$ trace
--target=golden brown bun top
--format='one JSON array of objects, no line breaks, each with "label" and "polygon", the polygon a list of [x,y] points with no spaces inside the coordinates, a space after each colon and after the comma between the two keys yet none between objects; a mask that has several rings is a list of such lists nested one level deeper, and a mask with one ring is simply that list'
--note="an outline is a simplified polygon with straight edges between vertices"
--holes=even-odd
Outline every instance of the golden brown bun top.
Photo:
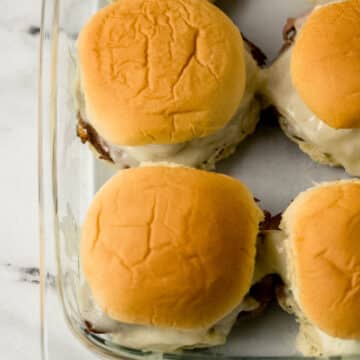
[{"label": "golden brown bun top", "polygon": [[208,135],[222,128],[234,115],[241,102],[245,86],[245,68],[243,42],[239,30],[222,11],[206,0],[122,0],[104,8],[94,15],[81,31],[78,41],[78,49],[81,80],[85,98],[88,119],[102,137],[114,144],[123,145],[133,145],[177,143]]},{"label": "golden brown bun top", "polygon": [[330,183],[308,190],[297,197],[284,214],[284,222],[291,240],[295,262],[295,273],[296,285],[301,307],[306,317],[318,327],[328,334],[339,338],[360,340],[360,180]]},{"label": "golden brown bun top", "polygon": [[122,322],[185,329],[209,327],[239,305],[250,287],[254,268],[255,248],[259,222],[263,216],[248,189],[238,181],[226,176],[188,168],[159,166],[155,167],[143,167],[121,171],[107,182],[96,195],[86,217],[83,227],[81,247],[81,259],[84,272],[96,302],[112,318]]},{"label": "golden brown bun top", "polygon": [[314,10],[304,25],[298,36],[292,53],[291,72],[293,82],[300,96],[313,113],[331,127],[337,129],[344,128],[360,128],[360,4],[360,0],[350,0],[323,6]]}]

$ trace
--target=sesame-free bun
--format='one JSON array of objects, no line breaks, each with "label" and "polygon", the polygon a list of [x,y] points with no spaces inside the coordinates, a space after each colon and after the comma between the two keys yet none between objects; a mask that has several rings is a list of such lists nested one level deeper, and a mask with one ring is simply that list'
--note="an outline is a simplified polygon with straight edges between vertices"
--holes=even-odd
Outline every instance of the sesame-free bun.
[{"label": "sesame-free bun", "polygon": [[360,48],[359,44],[360,30],[360,0],[350,0],[326,5],[315,9],[309,16],[298,36],[292,52],[291,67],[292,80],[301,98],[314,114],[330,126],[337,129],[360,128]]},{"label": "sesame-free bun", "polygon": [[360,340],[360,180],[346,180],[323,184],[302,193],[293,202],[283,215],[282,227],[288,235],[290,243],[289,262],[294,271],[291,275],[293,292],[304,317],[311,323],[329,335],[339,338]]},{"label": "sesame-free bun", "polygon": [[78,49],[81,83],[85,98],[87,117],[98,133],[106,140],[116,145],[172,144],[209,135],[224,127],[235,114],[241,102],[245,87],[245,70],[243,42],[239,30],[221,10],[206,0],[121,0],[104,8],[94,15],[81,31],[78,41]]},{"label": "sesame-free bun", "polygon": [[249,191],[241,182],[226,176],[183,167],[170,167],[162,165],[142,167],[121,171],[107,182],[96,195],[87,214],[82,230],[81,261],[84,273],[96,302],[110,317],[122,322],[181,329],[207,328],[217,322],[239,305],[250,287],[254,268],[255,248],[258,226],[263,216]]}]

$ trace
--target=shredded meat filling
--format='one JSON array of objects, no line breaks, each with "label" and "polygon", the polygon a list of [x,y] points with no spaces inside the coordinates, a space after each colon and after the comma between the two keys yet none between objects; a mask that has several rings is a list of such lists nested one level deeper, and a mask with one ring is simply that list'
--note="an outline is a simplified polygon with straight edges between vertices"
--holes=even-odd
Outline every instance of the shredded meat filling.
[{"label": "shredded meat filling", "polygon": [[263,221],[260,224],[260,230],[264,231],[265,230],[279,230],[279,226],[281,221],[281,213],[279,213],[274,216],[271,215],[271,213],[265,210],[264,213],[265,216]]},{"label": "shredded meat filling", "polygon": [[114,162],[107,147],[100,138],[95,129],[78,114],[77,133],[77,135],[80,139],[83,144],[89,142],[94,148],[98,154],[100,159],[102,159],[114,163]]},{"label": "shredded meat filling", "polygon": [[256,62],[259,67],[261,67],[265,66],[267,59],[266,55],[262,52],[262,50],[245,37],[243,33],[242,36],[245,43],[245,45],[247,49],[251,54],[253,58]]},{"label": "shredded meat filling", "polygon": [[252,286],[248,295],[252,297],[260,304],[256,309],[249,311],[244,311],[239,314],[238,320],[245,320],[249,319],[254,318],[260,315],[266,310],[270,303],[276,300],[276,290],[281,281],[280,277],[276,274],[268,274],[261,280]]}]

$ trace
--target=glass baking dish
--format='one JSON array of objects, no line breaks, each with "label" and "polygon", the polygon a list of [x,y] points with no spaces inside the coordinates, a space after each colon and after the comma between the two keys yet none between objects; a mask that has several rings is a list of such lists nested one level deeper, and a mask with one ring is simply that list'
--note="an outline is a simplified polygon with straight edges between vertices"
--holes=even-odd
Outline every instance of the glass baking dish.
[{"label": "glass baking dish", "polygon": [[[55,359],[54,353],[63,351],[53,345],[51,328],[62,327],[50,301],[53,282],[50,274],[56,273],[56,285],[66,323],[75,336],[74,342],[80,340],[94,355],[87,353],[83,356],[76,355],[73,359],[90,358],[129,359],[161,359],[159,354],[144,353],[116,345],[106,336],[89,331],[80,313],[79,306],[79,288],[82,281],[78,255],[79,231],[85,212],[96,190],[115,172],[114,168],[96,159],[87,146],[82,145],[76,135],[76,112],[73,99],[73,94],[76,71],[76,39],[80,28],[93,12],[104,4],[95,0],[43,0],[40,60],[39,95],[39,164],[40,203],[41,283],[42,349],[43,359]],[[264,120],[258,127],[256,133],[239,146],[238,150],[232,157],[218,165],[216,170],[242,179],[253,191],[256,197],[261,200],[261,206],[275,214],[283,210],[295,195],[316,182],[346,178],[342,169],[333,169],[316,164],[298,150],[295,144],[286,139],[276,123]],[[163,355],[164,359],[274,359],[305,359],[297,354],[293,344],[297,328],[294,318],[282,312],[274,303],[261,318],[242,323],[234,328],[227,344],[216,348]],[[217,2],[234,20],[248,38],[263,49],[270,59],[274,57],[281,46],[281,30],[287,17],[300,15],[311,6],[304,0],[240,0],[236,1],[226,0]]]}]

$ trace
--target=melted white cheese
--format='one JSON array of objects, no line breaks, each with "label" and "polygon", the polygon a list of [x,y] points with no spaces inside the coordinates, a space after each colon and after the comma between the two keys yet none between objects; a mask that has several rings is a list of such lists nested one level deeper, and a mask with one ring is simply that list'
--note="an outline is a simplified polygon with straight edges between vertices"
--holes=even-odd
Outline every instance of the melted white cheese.
[{"label": "melted white cheese", "polygon": [[308,323],[301,323],[299,334],[297,338],[297,347],[305,356],[332,356],[355,355],[360,355],[360,341],[352,340],[346,340],[330,336],[325,333],[316,327]]},{"label": "melted white cheese", "polygon": [[116,332],[112,336],[113,341],[124,346],[145,350],[150,350],[164,352],[168,352],[186,348],[197,348],[220,345],[225,343],[226,338],[235,322],[238,315],[241,311],[249,311],[259,304],[254,305],[252,301],[244,301],[244,302],[210,329],[188,330],[169,329],[146,326],[122,324]]},{"label": "melted white cheese", "polygon": [[269,274],[279,274],[283,278],[285,277],[287,272],[286,267],[286,252],[284,240],[285,236],[283,232],[279,230],[268,230],[263,232],[263,237],[258,240],[255,271],[254,274],[253,283],[260,281],[264,277]]},{"label": "melted white cheese", "polygon": [[189,166],[194,166],[209,169],[214,168],[215,162],[230,155],[235,149],[236,145],[240,142],[248,135],[253,132],[258,121],[261,107],[260,102],[255,96],[261,82],[260,75],[260,70],[250,54],[245,52],[247,80],[247,84],[241,104],[236,114],[230,122],[222,129],[206,137],[194,139],[185,143],[164,145],[124,146],[119,146],[109,145],[110,153],[115,162],[121,161],[123,150],[132,158],[138,162],[154,162],[164,160]]},{"label": "melted white cheese", "polygon": [[110,335],[112,341],[123,346],[148,351],[146,350],[165,352],[173,351],[186,348],[198,348],[219,345],[225,343],[227,337],[239,313],[243,311],[252,311],[260,305],[251,297],[246,297],[241,304],[216,324],[210,328],[191,330],[182,330],[170,328],[162,328],[150,326],[122,323],[109,318],[98,306],[93,300],[90,289],[85,282],[80,288],[78,293],[79,307],[83,318],[90,322],[97,331]]},{"label": "melted white cheese", "polygon": [[288,312],[295,315],[299,324],[299,330],[296,341],[296,346],[299,352],[300,352],[305,356],[332,356],[355,355],[360,355],[360,341],[354,340],[349,340],[333,337],[325,333],[316,326],[308,321],[300,307],[299,302],[296,300],[297,296],[287,287],[285,292],[287,296],[283,299],[278,299],[281,301],[280,305]]},{"label": "melted white cheese", "polygon": [[[112,158],[116,164],[124,165],[124,161],[127,165],[135,166],[142,162],[151,162],[164,161],[208,169],[213,169],[216,162],[230,155],[234,152],[236,147],[245,137],[253,132],[259,119],[259,115],[261,108],[261,104],[256,95],[262,83],[261,71],[252,57],[247,51],[245,51],[246,69],[247,79],[245,93],[238,110],[236,114],[224,128],[206,137],[194,139],[190,141],[178,144],[166,144],[158,145],[152,144],[141,146],[119,146],[108,143],[104,140]],[[80,88],[80,84],[78,84],[79,88],[76,95],[78,107],[83,118],[87,120],[85,104]]]},{"label": "melted white cheese", "polygon": [[355,176],[360,176],[360,129],[355,129],[337,130],[329,126],[314,115],[306,106],[297,93],[292,84],[290,73],[290,66],[291,48],[283,53],[266,72],[267,82],[266,96],[271,104],[275,105],[278,110],[284,118],[283,128],[291,138],[297,137],[305,141],[294,140],[299,144],[303,151],[307,153],[315,160],[325,163],[343,166],[348,173]]}]

